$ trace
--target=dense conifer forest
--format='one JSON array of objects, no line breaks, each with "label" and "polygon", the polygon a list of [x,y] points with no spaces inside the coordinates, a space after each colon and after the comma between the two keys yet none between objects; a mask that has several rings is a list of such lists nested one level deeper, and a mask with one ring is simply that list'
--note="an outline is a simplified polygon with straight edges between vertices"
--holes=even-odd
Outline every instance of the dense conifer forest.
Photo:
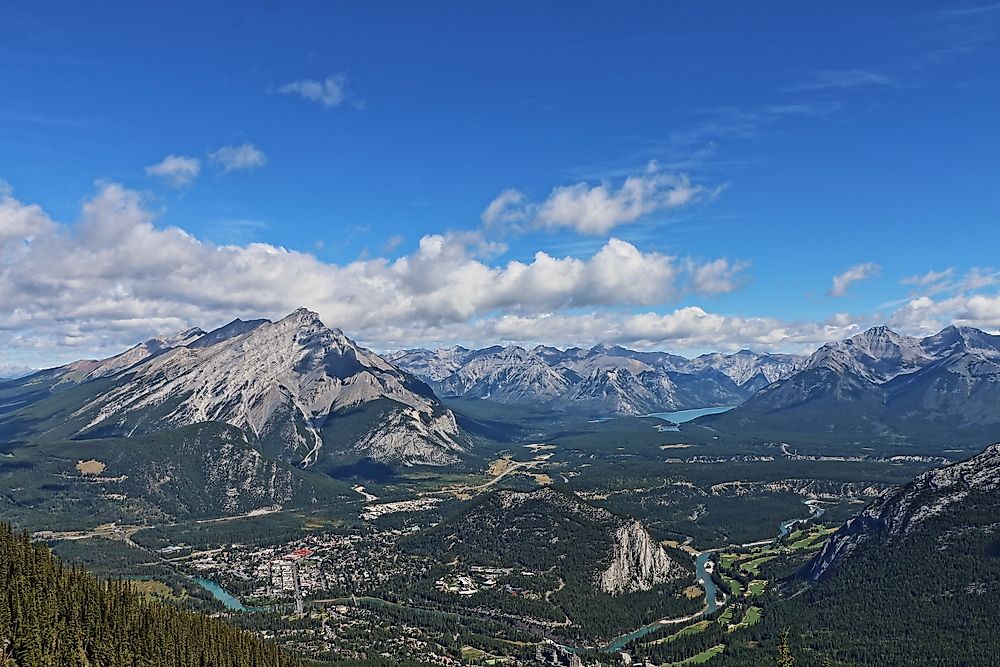
[{"label": "dense conifer forest", "polygon": [[99,579],[54,557],[46,546],[31,543],[27,534],[16,534],[7,524],[0,524],[0,667],[298,667],[302,664],[272,645],[216,619],[147,601],[135,593],[127,581]]}]

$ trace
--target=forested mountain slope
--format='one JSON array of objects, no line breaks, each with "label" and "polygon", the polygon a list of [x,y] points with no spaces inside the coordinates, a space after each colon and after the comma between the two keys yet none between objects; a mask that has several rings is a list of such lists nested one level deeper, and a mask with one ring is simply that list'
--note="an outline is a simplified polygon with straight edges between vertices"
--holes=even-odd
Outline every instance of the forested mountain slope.
[{"label": "forested mountain slope", "polygon": [[4,523],[0,528],[0,666],[9,667],[297,667],[300,662],[250,634],[236,629],[219,620],[144,600],[133,592],[128,582],[100,580],[81,570],[64,564],[43,545],[32,544],[26,534],[15,534]]},{"label": "forested mountain slope", "polygon": [[1000,445],[994,445],[969,460],[925,473],[901,488],[884,495],[831,536],[822,550],[785,585],[783,593],[765,608],[764,622],[750,634],[759,647],[748,644],[733,646],[722,665],[774,665],[768,648],[776,646],[781,632],[787,630],[798,665],[819,665],[822,655],[834,665],[882,665],[995,666],[1000,652],[1000,636],[996,631],[1000,611]]}]

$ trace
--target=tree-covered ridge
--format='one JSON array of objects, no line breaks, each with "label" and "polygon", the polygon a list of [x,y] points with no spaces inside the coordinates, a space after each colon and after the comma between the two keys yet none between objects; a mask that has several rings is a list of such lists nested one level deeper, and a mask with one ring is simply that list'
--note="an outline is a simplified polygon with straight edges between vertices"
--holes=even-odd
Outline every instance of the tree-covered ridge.
[{"label": "tree-covered ridge", "polygon": [[301,662],[282,653],[278,648],[221,621],[145,600],[133,592],[128,581],[98,579],[79,568],[66,565],[51,554],[46,546],[31,543],[27,534],[15,534],[7,524],[0,524],[0,667],[297,667]]}]

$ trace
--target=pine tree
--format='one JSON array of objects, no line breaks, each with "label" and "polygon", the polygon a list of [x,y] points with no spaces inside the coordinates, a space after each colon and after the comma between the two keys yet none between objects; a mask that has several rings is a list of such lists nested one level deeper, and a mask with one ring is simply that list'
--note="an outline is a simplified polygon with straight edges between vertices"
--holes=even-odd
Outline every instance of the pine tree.
[{"label": "pine tree", "polygon": [[299,661],[281,652],[277,647],[216,619],[147,601],[135,594],[127,581],[98,579],[79,568],[65,565],[44,546],[32,544],[27,534],[14,534],[6,524],[0,524],[0,667],[160,667],[166,665],[182,667],[302,667]]},{"label": "pine tree", "polygon": [[778,667],[794,667],[795,660],[791,650],[789,638],[789,631],[786,629],[782,631],[778,647],[778,659],[777,663]]}]

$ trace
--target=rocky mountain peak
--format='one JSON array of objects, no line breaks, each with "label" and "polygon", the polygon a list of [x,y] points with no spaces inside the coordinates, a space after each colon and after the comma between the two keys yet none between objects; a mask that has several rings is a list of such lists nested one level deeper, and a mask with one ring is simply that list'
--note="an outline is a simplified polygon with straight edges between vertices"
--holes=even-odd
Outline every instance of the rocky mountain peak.
[{"label": "rocky mountain peak", "polygon": [[[308,333],[328,329],[321,319],[318,313],[301,306],[280,320],[274,323],[275,326],[285,329],[293,329]],[[339,332],[339,330],[329,330]]]},{"label": "rocky mountain peak", "polygon": [[1000,359],[1000,336],[990,334],[975,328],[967,327],[949,326],[938,333],[921,340],[921,345],[928,353],[938,357],[950,356],[954,354],[969,353],[988,359]]},{"label": "rocky mountain peak", "polygon": [[579,407],[602,413],[634,414],[739,403],[770,383],[788,376],[801,366],[803,358],[792,355],[760,354],[746,351],[735,354],[712,354],[690,359],[664,352],[638,352],[616,345],[600,344],[587,349],[576,347],[561,350],[555,347],[539,345],[529,350],[516,346],[506,347],[494,346],[457,355],[448,350],[413,350],[392,354],[391,360],[432,384],[445,395],[485,398],[501,402],[540,401],[558,407]]},{"label": "rocky mountain peak", "polygon": [[374,353],[357,345],[339,330],[326,327],[315,312],[301,308],[275,323],[265,321],[248,327],[238,320],[206,336],[212,344],[172,348],[131,367],[118,384],[74,413],[88,421],[81,432],[112,435],[179,426],[208,421],[226,422],[260,439],[274,439],[285,449],[284,456],[306,466],[316,462],[324,442],[322,430],[339,412],[383,400],[396,407],[368,432],[355,438],[354,445],[372,458],[409,464],[454,462],[462,449],[454,416],[440,406],[431,390]]},{"label": "rocky mountain peak", "polygon": [[901,335],[886,326],[877,326],[844,340],[825,344],[811,356],[807,364],[808,368],[826,367],[838,373],[850,372],[872,382],[883,383],[899,375],[912,372],[926,364],[930,357],[921,347],[917,339]]}]

